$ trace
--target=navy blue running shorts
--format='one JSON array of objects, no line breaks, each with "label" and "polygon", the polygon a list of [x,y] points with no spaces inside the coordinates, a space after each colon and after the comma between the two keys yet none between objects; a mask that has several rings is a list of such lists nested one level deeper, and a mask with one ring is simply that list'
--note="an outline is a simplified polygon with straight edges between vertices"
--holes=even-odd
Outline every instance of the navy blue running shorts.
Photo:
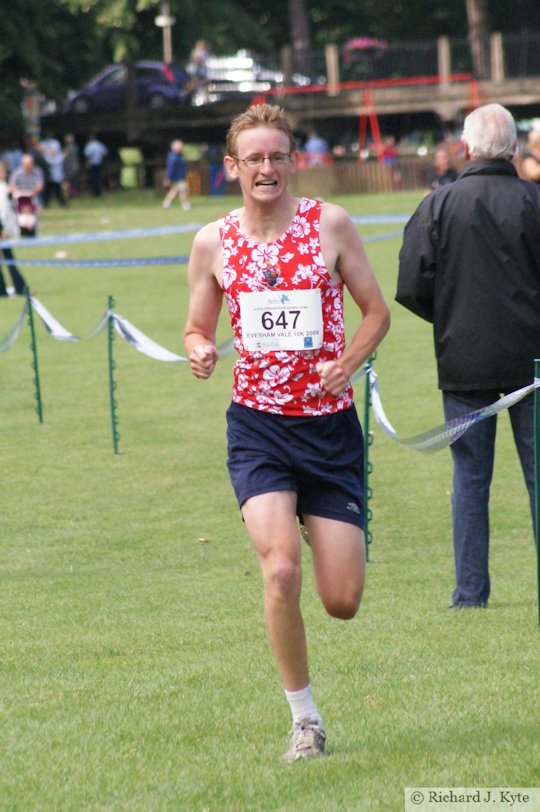
[{"label": "navy blue running shorts", "polygon": [[297,512],[300,519],[306,514],[339,520],[364,528],[364,445],[362,429],[354,406],[347,410],[316,417],[296,417],[271,414],[237,404],[233,402],[227,411],[228,471],[240,507],[251,497],[265,493],[283,490],[297,492]]}]

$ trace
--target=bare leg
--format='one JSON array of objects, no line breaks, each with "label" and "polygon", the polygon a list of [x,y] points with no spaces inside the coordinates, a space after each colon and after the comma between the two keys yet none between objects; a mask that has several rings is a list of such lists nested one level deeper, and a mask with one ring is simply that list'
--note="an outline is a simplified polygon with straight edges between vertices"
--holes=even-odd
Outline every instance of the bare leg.
[{"label": "bare leg", "polygon": [[326,610],[331,616],[341,619],[352,619],[358,611],[362,595],[365,577],[365,556],[364,533],[360,528],[344,522],[305,514],[304,521],[308,533],[312,556],[317,589]]},{"label": "bare leg", "polygon": [[304,688],[309,682],[306,639],[303,621],[300,609],[300,599],[302,578],[301,569],[301,546],[296,517],[296,493],[281,491],[253,497],[244,504],[242,511],[247,529],[259,558],[263,577],[265,622],[270,645],[285,688],[289,691],[297,691]]},{"label": "bare leg", "polygon": [[189,196],[189,189],[187,181],[182,181],[178,184],[180,201],[184,210],[190,209]]},{"label": "bare leg", "polygon": [[163,208],[169,208],[174,199],[179,192],[178,186],[178,182],[172,182],[169,190],[164,199],[163,204]]}]

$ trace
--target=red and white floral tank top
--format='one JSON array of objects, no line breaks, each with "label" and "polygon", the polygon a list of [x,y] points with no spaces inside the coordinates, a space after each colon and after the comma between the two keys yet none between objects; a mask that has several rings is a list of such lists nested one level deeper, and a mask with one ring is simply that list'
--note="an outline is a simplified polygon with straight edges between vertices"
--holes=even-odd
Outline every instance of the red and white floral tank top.
[{"label": "red and white floral tank top", "polygon": [[[220,222],[220,233],[224,259],[222,286],[235,335],[234,346],[239,355],[234,370],[233,401],[244,406],[272,413],[294,416],[318,416],[350,408],[353,402],[353,394],[351,385],[338,397],[328,394],[321,385],[316,368],[317,363],[337,359],[344,351],[343,284],[332,280],[324,263],[319,238],[321,201],[302,198],[290,226],[280,238],[270,243],[258,243],[242,233],[236,211],[229,212]],[[247,350],[243,341],[239,294],[271,290],[280,291],[320,289],[323,330],[322,345],[319,349],[263,351]]]}]

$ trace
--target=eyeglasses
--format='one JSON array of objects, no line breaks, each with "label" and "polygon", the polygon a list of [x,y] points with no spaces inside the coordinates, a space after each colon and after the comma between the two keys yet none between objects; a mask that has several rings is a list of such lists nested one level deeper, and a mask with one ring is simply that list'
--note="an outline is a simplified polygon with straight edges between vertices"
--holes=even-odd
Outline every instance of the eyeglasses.
[{"label": "eyeglasses", "polygon": [[237,156],[233,156],[234,160],[243,162],[247,168],[254,169],[262,167],[265,161],[268,160],[273,167],[281,167],[285,165],[291,157],[291,153],[282,153],[278,152],[267,156],[255,155],[250,156],[244,159]]}]

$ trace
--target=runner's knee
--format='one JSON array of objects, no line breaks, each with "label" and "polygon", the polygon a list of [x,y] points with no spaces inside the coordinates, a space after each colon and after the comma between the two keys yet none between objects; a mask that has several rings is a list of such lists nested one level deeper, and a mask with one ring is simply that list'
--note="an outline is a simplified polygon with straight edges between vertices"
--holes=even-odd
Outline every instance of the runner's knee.
[{"label": "runner's knee", "polygon": [[362,594],[362,586],[345,592],[341,591],[328,595],[321,594],[321,598],[326,612],[332,617],[337,619],[348,620],[353,619],[357,613],[360,605]]},{"label": "runner's knee", "polygon": [[289,598],[298,596],[300,592],[301,582],[301,571],[300,562],[297,562],[285,556],[271,556],[270,559],[263,563],[263,570],[265,586],[266,590],[274,596],[285,600]]}]

